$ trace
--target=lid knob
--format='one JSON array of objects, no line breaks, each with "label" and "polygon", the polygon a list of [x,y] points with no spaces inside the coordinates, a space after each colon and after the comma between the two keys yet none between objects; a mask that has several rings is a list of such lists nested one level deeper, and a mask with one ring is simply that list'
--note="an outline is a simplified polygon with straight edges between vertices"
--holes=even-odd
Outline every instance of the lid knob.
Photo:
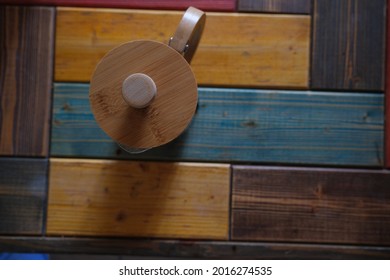
[{"label": "lid knob", "polygon": [[131,107],[139,109],[144,108],[150,105],[154,99],[157,93],[157,88],[152,78],[147,75],[140,73],[136,73],[127,77],[124,81],[122,85],[122,95],[124,99]]}]

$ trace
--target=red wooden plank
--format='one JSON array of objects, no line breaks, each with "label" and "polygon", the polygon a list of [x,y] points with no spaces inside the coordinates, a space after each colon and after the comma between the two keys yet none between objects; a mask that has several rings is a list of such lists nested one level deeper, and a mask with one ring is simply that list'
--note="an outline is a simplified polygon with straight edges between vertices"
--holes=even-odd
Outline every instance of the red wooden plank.
[{"label": "red wooden plank", "polygon": [[236,0],[212,0],[214,1],[206,0],[111,0],[40,0],[0,0],[0,4],[27,5],[43,5],[66,6],[89,7],[127,8],[140,9],[163,9],[182,10],[192,6],[207,11],[236,11]]},{"label": "red wooden plank", "polygon": [[[385,121],[386,125],[385,142],[386,147],[384,148],[386,149],[385,164],[387,168],[390,168],[390,9],[388,9],[387,22],[387,62],[386,83],[386,112]],[[390,0],[388,0],[388,7],[390,7]]]}]

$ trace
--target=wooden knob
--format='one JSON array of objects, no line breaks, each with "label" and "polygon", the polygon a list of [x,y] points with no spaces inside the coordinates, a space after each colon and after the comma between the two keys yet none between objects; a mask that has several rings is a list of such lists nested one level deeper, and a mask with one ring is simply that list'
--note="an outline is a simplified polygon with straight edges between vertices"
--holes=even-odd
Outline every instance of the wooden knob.
[{"label": "wooden knob", "polygon": [[144,108],[150,105],[154,99],[156,95],[157,91],[156,85],[152,79],[147,75],[140,73],[136,73],[131,75],[125,79],[122,85],[122,95],[124,99],[131,107],[136,108]]}]

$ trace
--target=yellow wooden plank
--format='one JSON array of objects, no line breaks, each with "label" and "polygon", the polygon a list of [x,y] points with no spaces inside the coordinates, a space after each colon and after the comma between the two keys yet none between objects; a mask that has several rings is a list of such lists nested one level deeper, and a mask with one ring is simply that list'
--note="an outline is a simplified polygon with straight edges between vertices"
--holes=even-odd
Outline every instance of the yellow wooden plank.
[{"label": "yellow wooden plank", "polygon": [[47,228],[47,233],[51,235],[127,236],[148,237],[213,239],[228,239],[228,228],[230,169],[229,165],[221,164],[173,163],[162,163],[104,160],[60,159],[50,159],[50,177]]},{"label": "yellow wooden plank", "polygon": [[[200,85],[246,86],[306,88],[308,84],[309,62],[310,16],[299,15],[242,14],[234,13],[207,13],[206,27],[198,50],[192,62],[193,69]],[[126,10],[71,8],[58,8],[56,38],[56,52],[55,77],[56,81],[89,81],[95,66],[107,51],[124,42],[140,39],[148,39],[167,43],[168,38],[172,36],[182,16],[182,12],[160,11]]]}]

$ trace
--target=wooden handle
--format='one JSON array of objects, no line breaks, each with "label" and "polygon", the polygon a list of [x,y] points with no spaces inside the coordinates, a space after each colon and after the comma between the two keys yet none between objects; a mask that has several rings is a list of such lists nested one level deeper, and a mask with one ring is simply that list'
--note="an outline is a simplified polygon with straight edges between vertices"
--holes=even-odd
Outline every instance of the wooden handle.
[{"label": "wooden handle", "polygon": [[198,46],[205,24],[206,16],[204,12],[193,7],[189,7],[181,20],[175,33],[170,39],[169,46],[173,48],[183,55],[189,64]]}]

